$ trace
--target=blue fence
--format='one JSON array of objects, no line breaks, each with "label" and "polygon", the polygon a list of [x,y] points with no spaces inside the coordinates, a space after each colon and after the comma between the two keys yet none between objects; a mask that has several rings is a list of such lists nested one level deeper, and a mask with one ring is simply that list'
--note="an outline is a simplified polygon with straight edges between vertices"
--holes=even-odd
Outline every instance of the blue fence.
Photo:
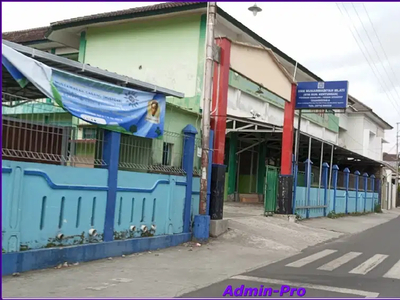
[{"label": "blue fence", "polygon": [[[374,175],[369,176],[366,172],[362,175],[357,171],[351,174],[347,168],[340,172],[338,166],[334,165],[331,172],[332,180],[330,185],[329,180],[330,166],[326,163],[323,164],[321,183],[321,187],[316,187],[312,185],[312,174],[311,170],[312,162],[307,160],[305,163],[305,173],[298,177],[298,172],[295,172],[295,183],[293,212],[303,218],[311,218],[327,216],[331,212],[338,214],[347,214],[359,212],[373,212],[376,205],[380,203],[380,182],[376,179]],[[339,175],[343,175],[343,185],[338,186],[338,179]],[[298,180],[304,180],[304,185],[298,182]]]},{"label": "blue fence", "polygon": [[[118,161],[120,134],[113,132],[106,132],[102,158],[107,163],[105,168],[84,168],[18,161],[2,160],[2,230],[3,262],[6,258],[8,263],[3,266],[3,275],[50,266],[66,260],[82,261],[135,252],[170,246],[189,240],[194,217],[199,211],[200,178],[193,175],[196,129],[189,124],[184,130],[182,166],[186,173],[184,176],[133,172],[118,170]],[[99,244],[100,248],[86,247]],[[116,241],[128,241],[124,245]],[[74,245],[78,247],[65,247]]]}]

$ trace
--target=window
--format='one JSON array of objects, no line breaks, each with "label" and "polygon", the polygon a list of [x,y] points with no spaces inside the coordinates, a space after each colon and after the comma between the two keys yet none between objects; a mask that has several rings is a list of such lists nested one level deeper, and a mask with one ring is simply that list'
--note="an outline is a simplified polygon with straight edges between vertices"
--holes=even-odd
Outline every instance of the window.
[{"label": "window", "polygon": [[83,128],[82,138],[85,139],[96,139],[96,129],[92,128]]},{"label": "window", "polygon": [[172,152],[173,144],[167,143],[164,142],[163,146],[163,150],[162,165],[170,166],[172,162]]}]

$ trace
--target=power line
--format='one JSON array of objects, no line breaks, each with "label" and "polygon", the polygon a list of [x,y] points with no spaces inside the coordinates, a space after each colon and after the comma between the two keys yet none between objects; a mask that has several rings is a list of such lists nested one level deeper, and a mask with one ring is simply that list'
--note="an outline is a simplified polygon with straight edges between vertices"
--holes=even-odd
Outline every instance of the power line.
[{"label": "power line", "polygon": [[[372,71],[375,77],[376,77],[380,84],[382,89],[386,95],[387,97],[392,103],[394,107],[400,115],[400,111],[399,110],[393,101],[394,100],[390,98],[387,92],[383,86],[380,78],[376,73],[365,53],[363,49],[357,39],[350,27],[348,26],[350,31],[360,50],[366,60]],[[358,32],[353,23],[352,24],[356,32],[367,51],[368,55],[369,54],[368,50]],[[344,11],[345,10],[351,23],[351,18],[347,10],[343,4]],[[336,3],[337,6],[343,17],[344,15],[344,14],[340,7],[338,3]]]},{"label": "power line", "polygon": [[392,65],[391,65],[386,53],[383,46],[381,41],[378,35],[376,29],[375,31],[375,26],[374,26],[369,14],[366,8],[364,3],[362,3],[362,5],[365,11],[372,28],[379,43],[381,47],[383,53],[384,53],[386,60],[387,60],[393,74],[398,84],[400,84],[400,83],[396,74],[393,69]]},{"label": "power line", "polygon": [[[353,8],[363,28],[366,33],[367,37],[370,42],[375,53],[382,66],[382,67],[388,78],[394,90],[399,98],[400,100],[400,96],[396,88],[391,79],[391,77],[388,73],[381,59],[380,58],[379,54],[374,45],[367,30],[364,25],[354,4],[353,2],[352,4]],[[390,63],[389,61],[388,59],[388,63]]]}]

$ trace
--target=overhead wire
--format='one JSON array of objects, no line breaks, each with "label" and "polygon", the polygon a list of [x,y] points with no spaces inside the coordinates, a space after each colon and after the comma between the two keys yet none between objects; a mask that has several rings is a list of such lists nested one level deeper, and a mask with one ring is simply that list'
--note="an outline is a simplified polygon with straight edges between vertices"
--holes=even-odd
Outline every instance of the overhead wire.
[{"label": "overhead wire", "polygon": [[[390,83],[391,83],[393,90],[396,92],[397,96],[399,99],[400,101],[400,96],[396,88],[391,79],[391,77],[388,73],[384,65],[384,64],[380,58],[379,54],[375,47],[367,30],[365,27],[355,6],[353,2],[352,5],[353,8],[356,13],[357,17],[361,24],[366,34],[368,39],[370,42],[375,53],[377,57],[379,62],[381,63],[382,67],[388,78]],[[387,58],[387,61],[390,65],[390,62]],[[375,62],[374,65],[376,66]],[[399,104],[397,103],[396,103],[397,105]],[[387,87],[389,86],[388,84]]]},{"label": "overhead wire", "polygon": [[[351,20],[351,17],[345,6],[342,4],[345,11],[351,23],[361,42],[365,48],[367,53],[370,58],[369,60],[368,58],[360,44],[358,40],[349,26],[348,27],[361,52],[366,60],[374,75],[378,81],[383,91],[386,95],[389,100],[392,104],[393,106],[399,114],[400,116],[400,111],[398,107],[395,103],[393,95],[389,94],[393,97],[392,98],[390,97],[387,91],[383,86],[380,76],[377,75],[374,68],[373,68],[371,63],[370,60],[373,61],[368,51],[368,49],[353,23]],[[343,17],[345,15],[344,14],[340,7],[338,3],[336,3],[337,6]],[[375,63],[374,64],[376,69],[378,70]],[[387,87],[385,83],[386,89]]]}]

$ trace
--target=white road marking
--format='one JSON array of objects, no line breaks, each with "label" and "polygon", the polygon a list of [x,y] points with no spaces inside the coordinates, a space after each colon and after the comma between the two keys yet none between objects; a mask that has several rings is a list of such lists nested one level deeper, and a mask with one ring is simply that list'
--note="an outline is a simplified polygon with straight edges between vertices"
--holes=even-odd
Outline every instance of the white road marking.
[{"label": "white road marking", "polygon": [[132,282],[132,279],[126,278],[115,278],[111,280],[117,282],[121,283],[125,283]]},{"label": "white road marking", "polygon": [[389,256],[387,255],[377,254],[375,255],[366,261],[349,272],[351,274],[359,274],[364,275],[371,271],[373,269]]},{"label": "white road marking", "polygon": [[318,270],[331,271],[332,271],[339,267],[362,254],[363,253],[357,252],[349,252],[338,258],[318,268]]},{"label": "white road marking", "polygon": [[309,256],[296,261],[288,264],[285,266],[289,267],[293,267],[298,268],[322,258],[331,254],[337,252],[337,250],[333,250],[327,249]]},{"label": "white road marking", "polygon": [[263,278],[248,276],[244,276],[238,275],[240,276],[234,276],[230,279],[257,282],[269,284],[283,285],[287,285],[293,287],[302,287],[308,289],[312,289],[325,291],[346,294],[350,294],[354,295],[363,296],[367,298],[375,298],[379,296],[379,293],[365,291],[352,289],[342,288],[330,286],[319,285],[304,283],[293,282],[284,280],[271,279],[267,278]]},{"label": "white road marking", "polygon": [[383,275],[384,278],[399,279],[400,279],[400,259],[387,273]]}]

